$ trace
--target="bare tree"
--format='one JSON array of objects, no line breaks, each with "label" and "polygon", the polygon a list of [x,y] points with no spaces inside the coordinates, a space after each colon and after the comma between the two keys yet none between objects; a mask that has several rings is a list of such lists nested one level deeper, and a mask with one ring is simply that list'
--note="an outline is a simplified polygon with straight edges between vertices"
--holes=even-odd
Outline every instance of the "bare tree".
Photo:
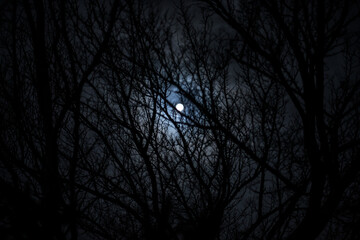
[{"label": "bare tree", "polygon": [[[332,230],[330,226],[334,221],[340,224],[336,219],[343,218],[341,208],[345,206],[347,201],[358,195],[353,192],[353,187],[358,185],[359,169],[358,159],[359,138],[357,122],[359,118],[359,86],[358,69],[359,65],[358,34],[354,28],[359,16],[359,7],[355,2],[349,1],[332,2],[332,1],[293,2],[281,1],[250,2],[246,1],[203,1],[200,6],[222,19],[223,26],[236,36],[231,40],[234,47],[230,53],[238,65],[238,79],[235,85],[243,89],[247,97],[244,102],[237,100],[249,107],[248,125],[257,126],[250,130],[250,138],[259,140],[251,141],[242,138],[244,129],[238,133],[228,127],[225,122],[206,105],[184,91],[183,93],[212,122],[232,139],[261,170],[258,189],[255,195],[257,217],[248,219],[241,232],[240,238],[249,236],[270,239],[314,239],[322,233],[326,234]],[[202,50],[197,45],[191,51]],[[338,61],[343,66],[337,66],[332,61]],[[203,55],[199,54],[200,62],[204,60]],[[346,228],[347,223],[341,226]]]},{"label": "bare tree", "polygon": [[3,3],[1,25],[3,34],[1,40],[1,119],[2,123],[1,140],[1,180],[2,192],[1,211],[6,212],[1,220],[2,237],[17,238],[78,239],[78,212],[85,206],[81,206],[81,194],[74,187],[79,180],[78,166],[82,152],[86,150],[88,142],[85,138],[86,134],[80,124],[80,103],[84,86],[99,63],[102,55],[109,41],[111,31],[114,25],[116,15],[121,5],[119,1],[112,3],[89,2],[80,4],[73,1],[54,3],[28,0],[7,2]]},{"label": "bare tree", "polygon": [[[315,239],[320,236],[327,239],[353,239],[358,236],[351,222],[359,222],[359,133],[359,40],[355,25],[359,15],[359,6],[350,1],[231,1],[209,0],[181,2],[168,12],[147,1],[64,1],[57,3],[24,0],[5,3],[0,26],[4,33],[1,39],[1,96],[0,176],[2,217],[0,226],[6,237],[64,239],[92,238],[99,239]],[[176,108],[180,102],[184,109]]]},{"label": "bare tree", "polygon": [[[203,34],[201,44],[212,44],[211,48],[202,53],[203,62],[199,59],[194,59],[198,45],[191,46],[191,26],[184,22],[184,33],[175,34],[174,23],[149,6],[140,6],[135,3],[128,6],[126,13],[118,15],[121,20],[115,29],[109,50],[103,60],[103,67],[95,77],[89,95],[93,98],[82,102],[85,109],[82,120],[92,134],[98,138],[97,154],[86,169],[91,185],[78,187],[92,194],[95,204],[89,210],[94,218],[101,223],[92,228],[95,233],[107,238],[181,239],[216,238],[220,237],[224,220],[236,205],[248,186],[261,172],[258,166],[253,167],[241,149],[231,141],[228,134],[223,132],[200,111],[183,92],[202,100],[201,104],[211,107],[228,122],[229,128],[235,120],[233,114],[226,114],[227,104],[237,97],[232,94],[226,97],[228,85],[218,85],[227,79],[229,58],[223,47],[214,54],[210,51],[221,44],[209,28]],[[183,112],[176,110],[175,104],[182,101],[186,108]],[[177,36],[188,40],[185,44],[177,41]],[[210,70],[209,75],[203,75],[202,70]],[[186,63],[182,58],[188,58]],[[216,66],[223,61],[222,66]]]}]

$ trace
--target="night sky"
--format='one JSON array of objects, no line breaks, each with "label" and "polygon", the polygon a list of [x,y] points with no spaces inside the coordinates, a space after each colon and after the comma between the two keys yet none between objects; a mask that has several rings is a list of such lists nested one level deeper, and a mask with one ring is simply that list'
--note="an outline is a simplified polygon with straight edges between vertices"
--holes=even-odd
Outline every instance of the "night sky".
[{"label": "night sky", "polygon": [[360,6],[358,1],[346,0],[335,1],[325,0],[304,1],[268,0],[263,1],[241,0],[158,1],[140,0],[66,0],[62,1],[2,0],[0,7],[0,239],[22,239],[84,240],[143,239],[184,240],[199,239],[271,239],[298,240],[309,239],[344,240],[359,239],[360,210],[360,40],[359,30]]}]

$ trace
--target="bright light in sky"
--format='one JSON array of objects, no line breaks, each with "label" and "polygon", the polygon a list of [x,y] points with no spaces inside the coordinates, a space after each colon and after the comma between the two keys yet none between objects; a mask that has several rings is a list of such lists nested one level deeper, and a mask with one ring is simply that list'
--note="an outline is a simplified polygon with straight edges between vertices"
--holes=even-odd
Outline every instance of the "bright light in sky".
[{"label": "bright light in sky", "polygon": [[180,103],[179,102],[176,106],[176,109],[181,112],[182,111],[184,110],[184,105]]}]

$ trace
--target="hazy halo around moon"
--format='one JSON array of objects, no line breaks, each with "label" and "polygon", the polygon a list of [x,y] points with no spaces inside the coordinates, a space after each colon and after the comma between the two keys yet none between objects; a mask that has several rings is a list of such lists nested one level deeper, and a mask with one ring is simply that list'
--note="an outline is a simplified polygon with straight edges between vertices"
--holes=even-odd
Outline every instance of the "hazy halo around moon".
[{"label": "hazy halo around moon", "polygon": [[175,104],[177,105],[175,106],[178,111],[180,112],[184,110],[184,105],[180,103],[177,103],[179,104]]}]

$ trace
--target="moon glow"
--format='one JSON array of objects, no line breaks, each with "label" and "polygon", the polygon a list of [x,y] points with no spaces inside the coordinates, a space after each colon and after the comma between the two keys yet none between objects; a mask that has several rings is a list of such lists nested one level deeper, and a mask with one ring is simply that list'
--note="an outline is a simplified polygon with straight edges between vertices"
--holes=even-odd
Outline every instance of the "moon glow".
[{"label": "moon glow", "polygon": [[179,104],[175,104],[177,105],[175,106],[178,111],[180,112],[184,110],[184,105],[180,103],[177,103]]}]

